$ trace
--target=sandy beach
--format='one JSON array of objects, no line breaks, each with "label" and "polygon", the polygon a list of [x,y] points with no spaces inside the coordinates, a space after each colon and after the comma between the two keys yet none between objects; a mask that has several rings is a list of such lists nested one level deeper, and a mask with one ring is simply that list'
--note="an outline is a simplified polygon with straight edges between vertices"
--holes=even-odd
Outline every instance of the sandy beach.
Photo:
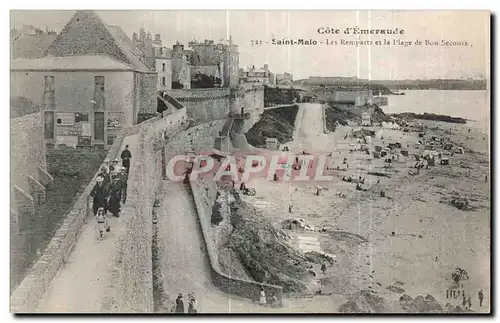
[{"label": "sandy beach", "polygon": [[[298,232],[289,232],[292,237],[290,244],[303,251],[307,248],[317,249],[336,257],[336,263],[328,267],[324,276],[317,267],[317,274],[310,286],[312,295],[318,290],[331,296],[316,296],[315,312],[333,312],[349,297],[359,291],[365,289],[388,300],[397,300],[403,294],[386,289],[396,286],[412,297],[430,294],[441,304],[461,305],[462,297],[455,299],[447,298],[447,292],[452,286],[452,274],[457,266],[467,271],[469,279],[460,281],[460,288],[472,301],[472,311],[489,312],[490,276],[490,229],[488,136],[465,125],[426,121],[425,138],[418,137],[418,133],[378,127],[369,128],[377,133],[370,146],[399,142],[402,148],[397,150],[399,157],[389,164],[382,158],[372,158],[363,151],[348,151],[359,145],[358,140],[347,135],[358,126],[338,126],[334,133],[324,134],[322,108],[320,104],[301,104],[297,117],[294,140],[287,144],[292,153],[300,154],[303,150],[317,154],[331,154],[329,175],[333,175],[334,180],[322,183],[289,181],[270,182],[265,179],[252,179],[248,186],[256,189],[256,196],[244,196],[245,201],[262,210],[265,217],[279,228],[283,220],[301,218],[311,228]],[[422,148],[415,145],[418,141],[432,137],[443,138],[464,149],[464,154],[449,155],[449,165],[437,165],[420,169],[418,175],[413,176],[408,173],[416,171],[414,154],[422,154]],[[453,191],[459,192],[469,200],[469,210],[461,210],[449,203]],[[364,179],[363,190],[356,190],[356,183],[341,180],[348,177]],[[484,293],[483,307],[479,307],[478,292],[481,288]],[[389,177],[368,175],[369,171],[385,173]],[[400,155],[400,149],[408,150],[408,158]],[[317,184],[323,189],[318,197],[315,193]],[[289,300],[297,306],[306,300]],[[293,205],[293,213],[289,213],[288,205]]]}]

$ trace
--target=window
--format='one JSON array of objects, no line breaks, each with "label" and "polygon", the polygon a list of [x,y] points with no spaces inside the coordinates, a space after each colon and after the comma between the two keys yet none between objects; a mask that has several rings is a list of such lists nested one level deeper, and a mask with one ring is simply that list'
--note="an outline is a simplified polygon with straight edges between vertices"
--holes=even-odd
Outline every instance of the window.
[{"label": "window", "polygon": [[104,117],[104,112],[95,112],[94,117],[94,139],[104,141],[104,124],[105,126]]},{"label": "window", "polygon": [[165,86],[166,84],[166,78],[164,77],[162,77],[162,86]]},{"label": "window", "polygon": [[45,139],[51,140],[54,139],[54,127],[55,129],[54,120],[54,112],[52,111],[45,111],[44,113],[44,117]]},{"label": "window", "polygon": [[45,91],[50,92],[54,91],[55,89],[54,82],[55,84],[55,77],[53,76],[44,76],[44,83]]},{"label": "window", "polygon": [[162,71],[165,72],[166,66],[166,64],[164,63],[162,63]]},{"label": "window", "polygon": [[94,79],[94,93],[95,109],[100,110],[104,109],[105,107],[105,80],[104,76],[95,76]]}]

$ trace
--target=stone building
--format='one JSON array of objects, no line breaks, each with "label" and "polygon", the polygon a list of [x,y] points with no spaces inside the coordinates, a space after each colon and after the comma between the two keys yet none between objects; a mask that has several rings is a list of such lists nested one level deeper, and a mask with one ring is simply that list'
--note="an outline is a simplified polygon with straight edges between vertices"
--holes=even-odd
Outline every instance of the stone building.
[{"label": "stone building", "polygon": [[173,57],[175,58],[186,57],[188,62],[192,67],[197,66],[217,66],[222,67],[222,87],[237,87],[239,83],[239,77],[238,73],[239,65],[239,59],[238,46],[232,43],[232,37],[227,41],[222,41],[216,44],[213,40],[206,40],[202,42],[192,41],[188,43],[189,49],[184,49],[184,46],[178,42],[173,48]]},{"label": "stone building", "polygon": [[244,83],[260,83],[268,85],[273,85],[276,83],[274,74],[270,71],[268,65],[266,64],[261,68],[255,68],[255,66],[249,67],[246,71],[244,70],[239,72],[240,81]]},{"label": "stone building", "polygon": [[191,89],[191,67],[188,62],[186,56],[178,58],[172,58],[172,89],[177,89],[180,84],[182,89]]},{"label": "stone building", "polygon": [[151,38],[151,33],[146,33],[142,27],[138,33],[134,33],[132,39],[134,45],[140,50],[141,50],[145,58],[143,62],[152,70],[157,73],[157,91],[168,90],[172,88],[172,50],[163,45],[160,34],[155,34],[154,39]]},{"label": "stone building", "polygon": [[11,97],[25,97],[42,108],[45,144],[50,148],[62,144],[74,147],[88,147],[93,146],[104,147],[111,144],[122,127],[136,124],[139,116],[155,114],[157,109],[157,96],[156,92],[157,76],[141,60],[140,53],[131,46],[132,42],[119,27],[109,27],[92,11],[78,11],[71,19],[47,50],[43,58],[15,60],[11,62]]},{"label": "stone building", "polygon": [[293,75],[290,73],[286,73],[286,72],[282,74],[276,74],[276,85],[284,85],[289,86],[293,85]]}]

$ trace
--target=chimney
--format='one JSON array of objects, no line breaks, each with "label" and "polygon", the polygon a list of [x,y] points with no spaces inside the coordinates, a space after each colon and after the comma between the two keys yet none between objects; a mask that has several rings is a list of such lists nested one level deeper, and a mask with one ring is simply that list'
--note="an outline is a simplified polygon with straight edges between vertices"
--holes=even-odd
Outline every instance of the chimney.
[{"label": "chimney", "polygon": [[264,64],[264,70],[266,70],[267,72],[268,68],[268,64]]},{"label": "chimney", "polygon": [[160,34],[155,34],[154,38],[154,42],[153,43],[161,46],[162,45],[161,36]]}]

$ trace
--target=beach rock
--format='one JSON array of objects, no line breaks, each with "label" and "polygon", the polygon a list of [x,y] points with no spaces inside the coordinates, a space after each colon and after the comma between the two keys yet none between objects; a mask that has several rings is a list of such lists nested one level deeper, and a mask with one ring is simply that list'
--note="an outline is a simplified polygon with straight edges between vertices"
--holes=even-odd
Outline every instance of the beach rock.
[{"label": "beach rock", "polygon": [[389,285],[386,289],[396,293],[404,293],[405,291],[404,289],[393,285]]}]

